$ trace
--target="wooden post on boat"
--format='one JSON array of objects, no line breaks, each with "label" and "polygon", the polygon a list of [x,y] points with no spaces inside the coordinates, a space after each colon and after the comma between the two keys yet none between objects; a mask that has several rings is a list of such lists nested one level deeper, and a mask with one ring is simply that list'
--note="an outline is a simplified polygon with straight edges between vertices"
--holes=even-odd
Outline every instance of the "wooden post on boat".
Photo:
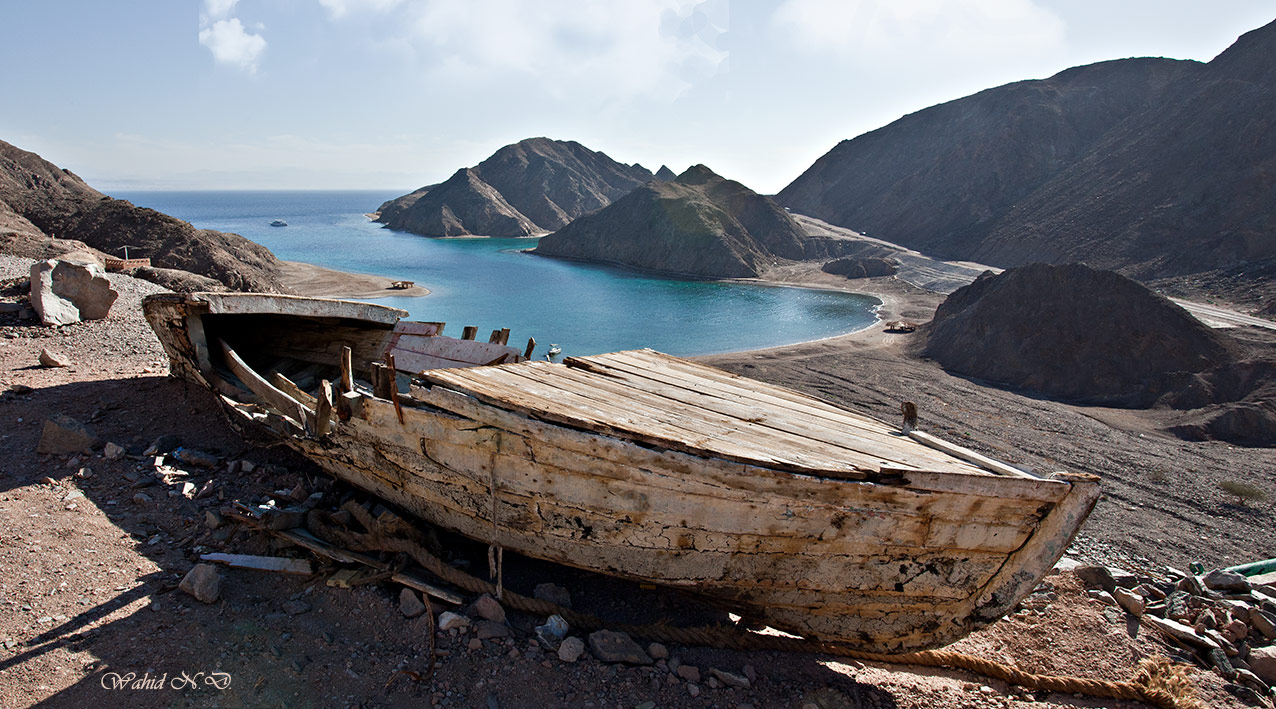
[{"label": "wooden post on boat", "polygon": [[492,332],[489,338],[489,344],[499,344],[500,338],[500,330],[495,328]]},{"label": "wooden post on boat", "polygon": [[901,430],[903,434],[908,435],[916,428],[918,417],[916,405],[912,402],[903,402],[901,408],[903,419]]},{"label": "wooden post on boat", "polygon": [[508,345],[509,336],[510,336],[510,328],[502,328],[499,332],[499,344],[504,345]]},{"label": "wooden post on boat", "polygon": [[348,346],[343,346],[341,360],[341,393],[350,392],[354,390],[352,365],[352,349]]},{"label": "wooden post on boat", "polygon": [[405,422],[401,404],[398,394],[397,377],[397,369],[395,365],[394,355],[388,352],[385,356],[387,370],[385,374],[388,378],[389,397],[393,403],[397,418],[401,426]]},{"label": "wooden post on boat", "polygon": [[474,340],[477,334],[477,326],[465,326],[463,330],[463,334],[461,339],[466,340]]},{"label": "wooden post on boat", "polygon": [[530,337],[528,341],[524,354],[524,359],[530,359],[536,344],[534,337]]},{"label": "wooden post on boat", "polygon": [[320,382],[319,394],[316,406],[315,435],[320,438],[326,436],[329,431],[333,406],[333,389],[329,380],[325,379]]},{"label": "wooden post on boat", "polygon": [[386,364],[381,362],[373,362],[370,364],[371,370],[371,382],[374,396],[379,398],[388,399],[393,396],[391,375],[387,372],[388,368]]}]

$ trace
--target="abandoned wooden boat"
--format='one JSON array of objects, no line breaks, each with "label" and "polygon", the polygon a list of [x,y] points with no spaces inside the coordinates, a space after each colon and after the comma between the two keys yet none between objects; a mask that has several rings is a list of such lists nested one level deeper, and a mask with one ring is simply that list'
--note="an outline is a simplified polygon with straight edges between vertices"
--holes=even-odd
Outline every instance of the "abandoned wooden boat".
[{"label": "abandoned wooden boat", "polygon": [[152,295],[144,303],[145,314],[169,354],[173,373],[212,388],[232,415],[270,428],[331,473],[397,504],[429,522],[528,556],[695,592],[729,604],[751,619],[797,635],[850,642],[870,652],[904,652],[943,645],[1000,618],[1028,593],[1061,556],[1099,496],[1095,477],[1062,473],[1039,478],[918,431],[906,431],[807,395],[648,350],[569,358],[560,364],[530,359],[533,353],[506,345],[508,331],[494,332],[490,342],[445,337],[442,323],[406,322],[403,311],[365,303],[271,295],[197,293]]}]

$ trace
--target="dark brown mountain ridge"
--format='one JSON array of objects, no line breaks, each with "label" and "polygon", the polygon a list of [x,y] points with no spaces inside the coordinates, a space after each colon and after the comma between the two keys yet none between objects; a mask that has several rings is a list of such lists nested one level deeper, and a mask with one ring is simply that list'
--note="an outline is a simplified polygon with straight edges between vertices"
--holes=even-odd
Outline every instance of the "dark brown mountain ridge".
[{"label": "dark brown mountain ridge", "polygon": [[654,177],[651,172],[639,165],[625,165],[573,141],[530,138],[504,147],[476,166],[459,170],[446,182],[425,187],[380,205],[378,220],[389,227],[428,236],[452,236],[474,234],[505,237],[524,236],[559,229],[577,217],[604,207]]},{"label": "dark brown mountain ridge", "polygon": [[1005,267],[1040,261],[1059,263],[1082,261],[1189,295],[1216,295],[1256,307],[1271,301],[1276,289],[1271,279],[1246,276],[1253,271],[1270,271],[1276,253],[1276,25],[1250,31],[1210,63],[1147,58],[1116,60],[1070,69],[1044,80],[1017,82],[911,114],[883,128],[839,144],[777,195],[777,200],[792,209],[944,258],[973,260]]},{"label": "dark brown mountain ridge", "polygon": [[93,189],[72,172],[60,168],[34,154],[0,140],[0,243],[7,253],[35,258],[48,258],[83,245],[110,255],[120,255],[126,244],[134,257],[149,257],[156,268],[186,271],[211,278],[228,288],[249,291],[285,292],[279,273],[281,262],[267,249],[236,234],[197,229],[185,222],[151,209],[136,207],[127,201],[113,199]]}]

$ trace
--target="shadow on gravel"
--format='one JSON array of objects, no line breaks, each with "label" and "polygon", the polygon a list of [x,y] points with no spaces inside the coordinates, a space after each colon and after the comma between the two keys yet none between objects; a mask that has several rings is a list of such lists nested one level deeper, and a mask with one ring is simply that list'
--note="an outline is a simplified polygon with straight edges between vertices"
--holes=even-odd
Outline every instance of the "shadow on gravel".
[{"label": "shadow on gravel", "polygon": [[[408,619],[400,610],[398,584],[372,583],[347,589],[325,584],[336,567],[314,560],[316,574],[306,577],[225,569],[220,600],[207,606],[177,589],[182,576],[207,552],[310,556],[265,536],[228,525],[212,529],[205,517],[235,500],[256,504],[278,489],[329,487],[327,499],[372,500],[363,493],[340,483],[328,487],[317,467],[283,447],[252,447],[230,428],[211,394],[174,379],[157,376],[67,384],[0,398],[0,421],[23,420],[5,433],[0,493],[48,500],[28,493],[50,487],[57,503],[36,531],[44,558],[32,560],[28,568],[66,581],[59,597],[79,597],[74,610],[40,618],[39,602],[20,641],[0,651],[0,672],[24,684],[41,682],[23,669],[39,659],[85,676],[43,702],[41,706],[280,706],[633,707],[652,700],[656,706],[738,706],[897,707],[897,701],[885,690],[854,681],[854,665],[823,656],[669,646],[670,659],[699,669],[699,683],[677,678],[668,668],[607,665],[586,656],[572,665],[534,644],[534,628],[546,619],[511,612],[511,638],[476,640],[474,633],[431,637],[432,622],[425,615]],[[530,596],[539,583],[552,582],[569,590],[574,607],[616,623],[730,624],[729,614],[691,596],[512,555],[504,556],[504,586]],[[182,445],[213,453],[224,461],[216,470],[182,467],[197,490],[211,480],[213,493],[192,500],[153,478],[153,459],[139,454],[160,435],[175,435]],[[35,453],[44,421],[57,413],[85,422],[101,440],[123,446],[130,454],[118,461],[105,460],[100,449],[88,457],[43,456]],[[487,546],[440,532],[445,558],[477,576],[487,577]],[[757,676],[750,689],[712,686],[711,667],[742,676],[747,668]],[[225,461],[255,462],[254,473],[229,473]],[[41,590],[20,588],[6,595],[16,606]],[[468,611],[434,600],[433,611]],[[440,654],[431,670],[431,646]]]}]

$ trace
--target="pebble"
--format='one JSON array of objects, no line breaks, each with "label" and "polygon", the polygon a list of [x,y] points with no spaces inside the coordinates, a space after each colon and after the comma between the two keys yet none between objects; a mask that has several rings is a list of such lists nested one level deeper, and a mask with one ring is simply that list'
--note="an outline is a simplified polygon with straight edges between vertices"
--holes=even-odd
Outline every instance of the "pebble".
[{"label": "pebble", "polygon": [[659,643],[652,642],[648,647],[648,653],[652,658],[657,660],[666,659],[670,656],[667,647]]},{"label": "pebble", "polygon": [[144,493],[136,493],[132,498],[133,502],[137,504],[145,504],[151,502],[151,498]]},{"label": "pebble", "polygon": [[489,594],[482,594],[474,603],[473,607],[475,612],[484,619],[498,623],[503,623],[507,620],[505,611],[498,601]]},{"label": "pebble", "polygon": [[581,638],[573,636],[565,639],[560,645],[557,653],[560,660],[564,662],[572,663],[576,662],[585,651],[585,643]]},{"label": "pebble", "polygon": [[747,689],[751,686],[750,680],[746,677],[715,668],[710,668],[710,674],[724,685],[738,688]]},{"label": "pebble", "polygon": [[698,697],[700,693],[700,689],[698,685],[693,683],[687,683],[687,691],[691,697]]},{"label": "pebble", "polygon": [[482,641],[476,638],[475,638],[468,641],[467,648],[471,651],[476,651],[482,649]]},{"label": "pebble", "polygon": [[697,666],[682,664],[677,667],[676,673],[680,678],[689,682],[699,682],[701,678],[701,674]]},{"label": "pebble", "polygon": [[46,348],[41,351],[38,360],[41,366],[49,368],[64,368],[70,366],[70,360],[64,355],[52,351]]},{"label": "pebble", "polygon": [[605,662],[614,663],[623,663],[639,665],[651,665],[654,661],[628,634],[621,632],[602,630],[589,634],[588,639],[588,644],[591,651],[597,658]]},{"label": "pebble", "polygon": [[460,629],[469,625],[470,620],[466,617],[450,611],[444,611],[438,616],[437,627],[443,631],[449,631],[455,629]]},{"label": "pebble", "polygon": [[103,454],[106,459],[111,460],[118,460],[124,457],[126,453],[126,449],[112,442],[107,442],[104,448]]},{"label": "pebble", "polygon": [[502,623],[493,620],[483,619],[475,622],[475,627],[476,637],[480,639],[505,638],[510,636],[510,629]]},{"label": "pebble", "polygon": [[222,575],[216,567],[210,564],[197,564],[184,577],[179,585],[180,589],[203,603],[210,604],[216,602],[219,597],[222,584]]},{"label": "pebble", "polygon": [[1146,607],[1146,602],[1144,598],[1136,593],[1117,586],[1112,594],[1118,604],[1133,616],[1140,617],[1144,614]]},{"label": "pebble", "polygon": [[80,467],[75,474],[76,479],[88,479],[92,477],[93,473],[92,469],[88,467]]},{"label": "pebble", "polygon": [[425,612],[425,606],[416,592],[409,588],[403,588],[400,594],[399,603],[400,611],[405,617],[414,618]]}]

